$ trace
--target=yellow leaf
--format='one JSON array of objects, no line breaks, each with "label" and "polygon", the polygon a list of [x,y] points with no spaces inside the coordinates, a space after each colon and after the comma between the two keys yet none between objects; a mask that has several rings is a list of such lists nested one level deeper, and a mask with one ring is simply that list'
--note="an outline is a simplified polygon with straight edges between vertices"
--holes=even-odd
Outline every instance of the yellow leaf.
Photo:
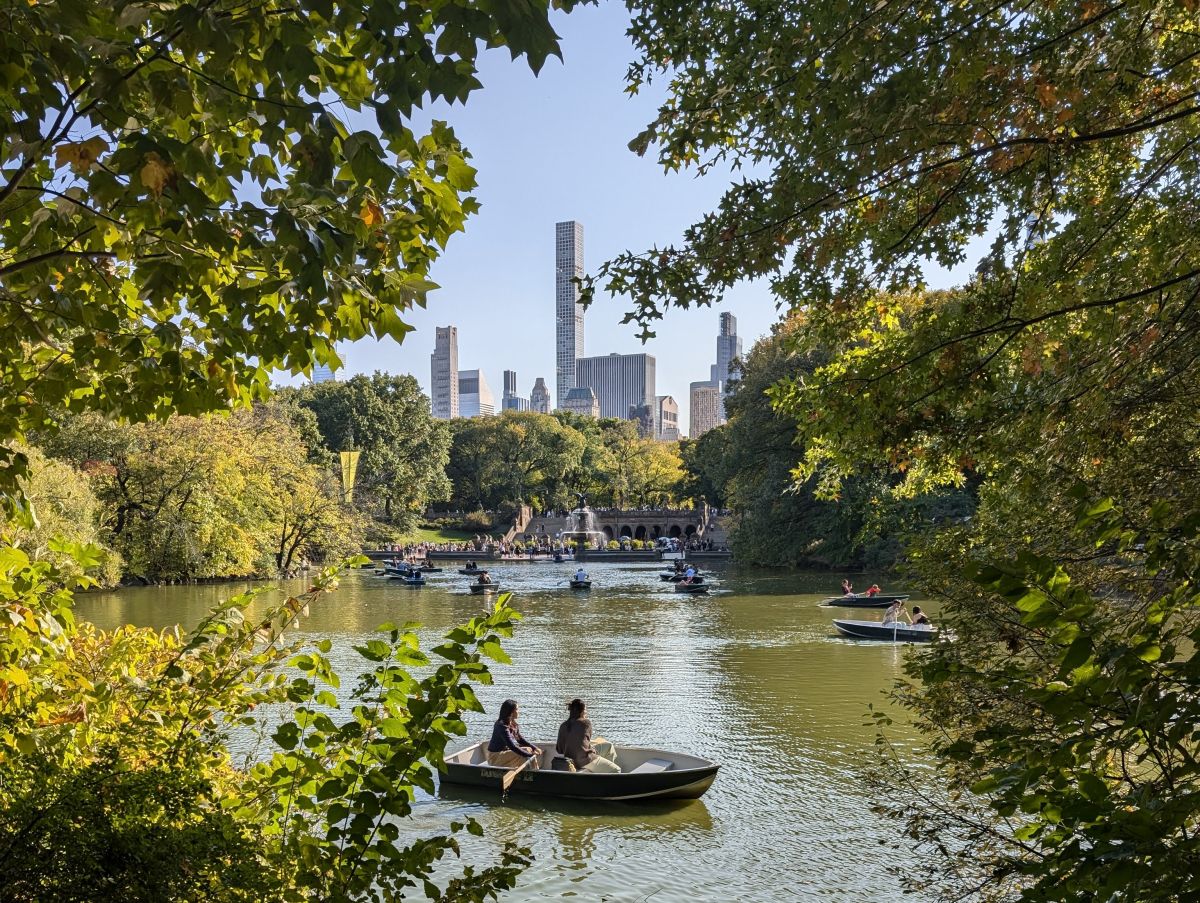
[{"label": "yellow leaf", "polygon": [[56,148],[56,166],[69,165],[78,172],[82,173],[88,171],[102,153],[108,149],[107,143],[101,138],[97,136],[82,142],[72,142],[61,145]]},{"label": "yellow leaf", "polygon": [[1039,101],[1043,107],[1048,109],[1054,106],[1057,101],[1057,95],[1053,86],[1047,83],[1043,82],[1037,85],[1036,90]]},{"label": "yellow leaf", "polygon": [[140,178],[143,185],[148,188],[157,196],[161,195],[165,187],[174,180],[175,172],[174,167],[165,161],[155,152],[148,152],[145,157],[145,162],[140,172]]},{"label": "yellow leaf", "polygon": [[384,214],[382,209],[377,203],[367,199],[359,215],[363,222],[369,227],[377,225],[383,222],[384,218]]}]

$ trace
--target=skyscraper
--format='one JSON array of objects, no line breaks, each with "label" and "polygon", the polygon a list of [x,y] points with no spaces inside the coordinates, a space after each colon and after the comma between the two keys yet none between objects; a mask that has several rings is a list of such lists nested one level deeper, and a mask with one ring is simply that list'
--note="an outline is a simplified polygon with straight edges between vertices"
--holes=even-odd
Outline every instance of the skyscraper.
[{"label": "skyscraper", "polygon": [[327,365],[318,365],[313,368],[311,380],[311,384],[316,384],[333,381],[335,378],[331,367]]},{"label": "skyscraper", "polygon": [[671,395],[657,396],[655,412],[655,438],[661,441],[676,441],[680,439],[678,419],[678,405]]},{"label": "skyscraper", "polygon": [[584,276],[583,249],[583,226],[574,220],[556,223],[556,397],[558,405],[562,406],[568,390],[576,385],[576,360],[582,357],[584,352],[584,307],[579,302],[580,290],[573,280]]},{"label": "skyscraper", "polygon": [[481,370],[459,370],[457,375],[458,383],[459,417],[491,416],[495,414],[496,409],[494,396]]},{"label": "skyscraper", "polygon": [[535,412],[549,414],[550,412],[550,394],[543,378],[538,377],[531,392],[530,401],[530,409]]},{"label": "skyscraper", "polygon": [[721,393],[718,384],[710,380],[690,383],[690,438],[695,439],[721,424]]},{"label": "skyscraper", "polygon": [[655,384],[655,357],[644,353],[624,355],[614,353],[604,356],[579,358],[576,362],[576,385],[591,387],[599,400],[602,417],[627,418],[631,407],[653,404],[656,397]]},{"label": "skyscraper", "polygon": [[458,371],[457,328],[453,326],[435,328],[435,349],[431,356],[431,408],[433,416],[438,419],[450,420],[459,416]]},{"label": "skyscraper", "polygon": [[741,339],[737,334],[737,321],[734,315],[728,312],[720,314],[716,354],[716,371],[714,378],[721,381],[723,391],[727,382],[732,378],[736,379],[736,371],[733,365],[734,360],[742,358],[742,344]]},{"label": "skyscraper", "polygon": [[503,392],[501,404],[503,410],[525,411],[530,409],[529,399],[517,395],[517,372],[506,369],[503,373]]}]

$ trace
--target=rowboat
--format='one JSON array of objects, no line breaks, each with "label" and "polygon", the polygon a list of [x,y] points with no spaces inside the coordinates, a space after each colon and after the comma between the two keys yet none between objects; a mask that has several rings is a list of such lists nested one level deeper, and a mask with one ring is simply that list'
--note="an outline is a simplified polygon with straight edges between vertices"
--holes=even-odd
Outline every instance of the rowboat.
[{"label": "rowboat", "polygon": [[819,604],[830,607],[873,608],[885,608],[897,600],[904,601],[909,598],[909,594],[885,594],[881,593],[871,596],[864,593],[846,596],[830,597],[823,600]]},{"label": "rowboat", "polygon": [[884,624],[880,622],[834,619],[833,623],[836,629],[845,636],[860,639],[882,640],[896,642],[929,642],[937,639],[938,629],[932,627],[910,626],[904,623]]},{"label": "rowboat", "polygon": [[696,580],[689,584],[683,581],[677,582],[674,586],[675,593],[698,594],[704,594],[708,592],[708,585],[701,580]]},{"label": "rowboat", "polygon": [[468,584],[471,594],[482,594],[499,591],[500,585],[496,583],[489,583],[485,584],[477,583]]},{"label": "rowboat", "polygon": [[431,565],[426,564],[418,568],[419,571],[423,573],[440,573],[443,569],[439,567]]},{"label": "rowboat", "polygon": [[457,573],[464,575],[475,575],[481,573],[485,569],[475,568],[460,568]]},{"label": "rowboat", "polygon": [[390,579],[397,580],[404,585],[411,586],[423,586],[427,584],[425,578],[418,573],[402,576],[394,576]]},{"label": "rowboat", "polygon": [[[720,765],[709,760],[681,753],[642,747],[613,747],[615,761],[622,770],[619,774],[556,770],[550,767],[555,755],[555,743],[534,743],[540,750],[538,769],[526,768],[515,776],[510,791],[575,799],[625,801],[699,798],[715,780]],[[486,764],[486,741],[482,741],[445,757],[442,781],[446,783],[500,789],[502,778],[509,769]]]},{"label": "rowboat", "polygon": [[384,568],[384,573],[391,577],[399,577],[406,576],[413,572],[409,566],[405,565],[403,566],[388,566]]},{"label": "rowboat", "polygon": [[591,586],[591,582],[590,579],[586,580],[577,580],[573,579],[569,581],[571,589],[584,590],[589,590]]},{"label": "rowboat", "polygon": [[684,574],[671,572],[672,573],[660,573],[660,579],[664,582],[675,582],[684,579]]}]

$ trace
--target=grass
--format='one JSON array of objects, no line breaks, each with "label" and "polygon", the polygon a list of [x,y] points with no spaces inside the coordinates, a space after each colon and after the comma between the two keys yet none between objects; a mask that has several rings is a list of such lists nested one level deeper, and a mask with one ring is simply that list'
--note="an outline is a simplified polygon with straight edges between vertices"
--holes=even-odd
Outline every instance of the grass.
[{"label": "grass", "polygon": [[418,528],[405,536],[401,541],[417,543],[424,542],[433,543],[460,542],[473,540],[477,534],[458,530]]}]

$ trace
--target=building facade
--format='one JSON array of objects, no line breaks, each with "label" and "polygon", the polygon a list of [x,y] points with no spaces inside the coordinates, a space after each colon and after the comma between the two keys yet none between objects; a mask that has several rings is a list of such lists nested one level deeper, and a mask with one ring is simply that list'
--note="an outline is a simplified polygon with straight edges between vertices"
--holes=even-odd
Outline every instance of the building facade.
[{"label": "building facade", "polygon": [[431,408],[433,416],[438,419],[450,420],[459,416],[458,371],[457,328],[453,326],[435,328],[435,349],[431,356]]},{"label": "building facade", "polygon": [[530,409],[529,399],[517,395],[517,372],[506,369],[503,373],[503,392],[501,406],[503,410],[525,411]]},{"label": "building facade", "polygon": [[579,302],[580,291],[574,280],[584,276],[583,243],[583,226],[574,220],[556,223],[556,399],[561,408],[569,389],[576,385],[576,361],[584,355],[584,307]]},{"label": "building facade", "polygon": [[716,363],[711,369],[711,380],[719,384],[722,396],[720,416],[723,423],[726,419],[725,399],[729,396],[732,384],[739,376],[736,363],[742,356],[742,340],[737,334],[737,319],[732,313],[721,313],[719,320],[719,328],[716,351]]},{"label": "building facade", "polygon": [[678,421],[679,411],[677,402],[669,395],[656,397],[655,414],[655,438],[661,441],[677,441],[681,438]]},{"label": "building facade", "polygon": [[690,438],[697,439],[705,433],[721,424],[722,401],[721,390],[718,384],[710,380],[690,383]]},{"label": "building facade", "polygon": [[540,413],[549,414],[551,409],[550,394],[543,378],[537,377],[531,393],[529,404],[530,410]]},{"label": "building facade", "polygon": [[496,413],[495,398],[480,369],[458,371],[458,393],[459,417],[491,416]]},{"label": "building facade", "polygon": [[311,384],[316,384],[334,381],[335,379],[333,372],[330,366],[326,365],[318,365],[313,368],[311,380]]},{"label": "building facade", "polygon": [[637,424],[638,433],[641,438],[656,438],[655,419],[656,405],[630,405],[627,418]]},{"label": "building facade", "polygon": [[580,358],[576,363],[575,385],[590,387],[598,397],[602,417],[628,418],[630,407],[653,405],[655,398],[656,363],[654,356],[644,353],[624,355],[613,353],[603,356]]},{"label": "building facade", "polygon": [[590,387],[578,386],[569,389],[561,407],[562,410],[588,417],[599,418],[600,414],[600,404],[594,391]]}]

